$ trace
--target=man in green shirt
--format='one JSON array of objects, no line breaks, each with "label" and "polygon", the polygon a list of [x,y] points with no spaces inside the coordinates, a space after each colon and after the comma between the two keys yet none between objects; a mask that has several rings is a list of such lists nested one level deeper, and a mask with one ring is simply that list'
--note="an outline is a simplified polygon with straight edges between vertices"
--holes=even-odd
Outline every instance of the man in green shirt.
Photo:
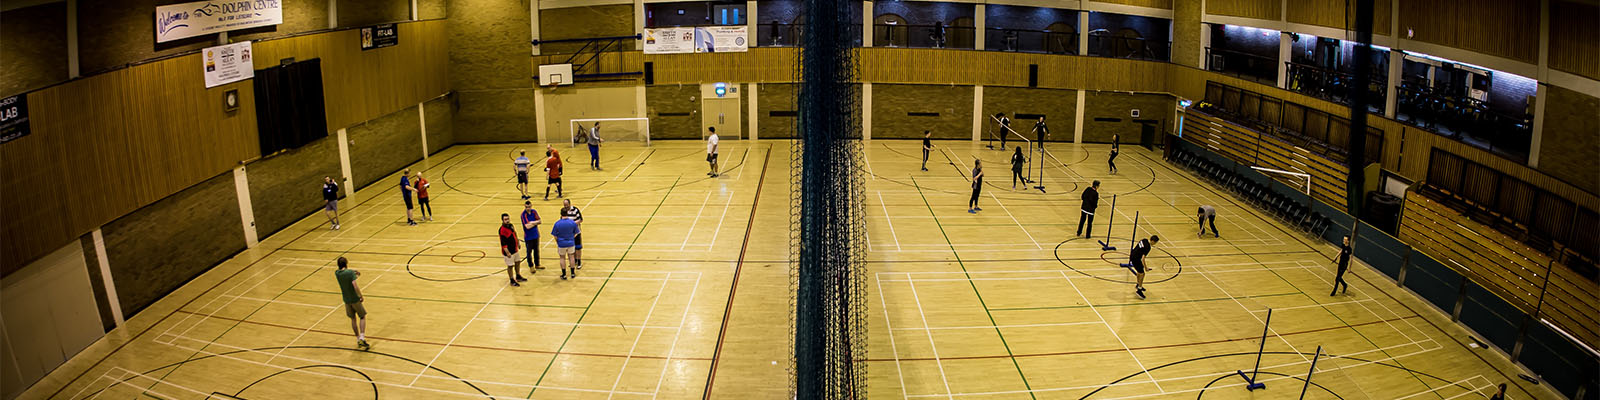
[{"label": "man in green shirt", "polygon": [[351,320],[352,328],[358,338],[357,347],[362,350],[366,350],[370,348],[364,337],[366,311],[363,305],[364,298],[355,281],[360,275],[358,271],[348,268],[348,262],[346,258],[340,256],[337,260],[337,269],[335,275],[342,295],[346,313]]}]

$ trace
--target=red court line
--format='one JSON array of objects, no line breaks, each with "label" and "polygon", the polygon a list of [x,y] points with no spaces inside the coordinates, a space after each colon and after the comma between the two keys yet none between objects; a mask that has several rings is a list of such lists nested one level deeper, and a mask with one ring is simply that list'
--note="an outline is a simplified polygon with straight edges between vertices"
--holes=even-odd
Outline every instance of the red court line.
[{"label": "red court line", "polygon": [[[1207,341],[1124,348],[1118,348],[1029,354],[946,357],[941,357],[936,360],[964,360],[1010,358],[1040,357],[1115,352],[1123,352],[1133,350],[1146,350],[1199,345],[1212,344],[1259,339],[1259,335],[1255,336]],[[1288,336],[1357,327],[1391,322],[1413,318],[1420,318],[1419,314],[1391,319],[1374,321],[1352,325],[1338,326],[1280,334],[1276,336]],[[867,359],[868,362],[881,361],[933,361],[937,359],[924,357],[925,358],[907,358]]]},{"label": "red court line", "polygon": [[741,270],[744,263],[760,197],[771,155],[772,148],[770,144],[764,157],[762,170],[748,220],[746,230],[730,287],[730,291],[721,323],[714,352],[712,357],[706,385],[703,395],[703,399],[709,399],[713,385],[733,303],[737,289]]},{"label": "red court line", "polygon": [[[623,358],[629,357],[628,355],[550,351],[501,347],[496,347],[469,345],[455,343],[448,346],[484,350],[506,351],[524,353],[563,355],[594,357]],[[272,323],[239,319],[198,313],[181,310],[177,312],[249,324],[320,333],[340,336],[353,337],[354,334],[296,327]],[[441,348],[447,344],[438,342],[378,336],[368,336],[368,338],[397,342],[441,346]],[[709,361],[711,358],[697,357],[673,357],[669,359],[676,360]],[[633,355],[632,358],[665,360],[669,357]]]}]

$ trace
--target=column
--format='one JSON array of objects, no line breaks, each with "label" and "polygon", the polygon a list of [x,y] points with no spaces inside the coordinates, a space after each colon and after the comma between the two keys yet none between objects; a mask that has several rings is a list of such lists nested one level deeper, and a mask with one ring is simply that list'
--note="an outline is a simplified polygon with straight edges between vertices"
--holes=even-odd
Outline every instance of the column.
[{"label": "column", "polygon": [[863,40],[862,47],[872,47],[873,41],[873,34],[874,2],[871,0],[863,1],[863,29],[862,36]]},{"label": "column", "polygon": [[117,326],[122,326],[125,322],[118,295],[117,295],[112,273],[109,267],[109,260],[102,231],[99,227],[92,232],[92,241],[94,245],[102,283],[105,289],[107,301],[112,313]]},{"label": "column", "polygon": [[1538,69],[1536,78],[1538,82],[1535,100],[1531,139],[1527,165],[1532,168],[1537,168],[1539,161],[1544,126],[1545,108],[1548,91],[1546,85],[1541,83],[1548,81],[1549,77],[1548,59],[1549,53],[1549,39],[1550,9],[1549,0],[1542,0],[1541,5],[1541,17],[1539,43]]},{"label": "column", "polygon": [[976,50],[985,50],[986,32],[986,16],[985,5],[980,3],[975,6],[975,41],[974,45]]},{"label": "column", "polygon": [[[750,140],[759,140],[758,127],[758,102],[757,95],[759,88],[759,83],[747,83],[745,86],[745,91],[744,95],[748,104],[747,113],[748,136]],[[755,21],[752,17],[749,21]],[[755,1],[749,2],[753,5]]]},{"label": "column", "polygon": [[1280,32],[1277,66],[1277,87],[1283,89],[1287,89],[1289,81],[1287,60],[1288,62],[1292,56],[1292,41],[1288,32]]},{"label": "column", "polygon": [[[77,23],[77,0],[67,0],[67,45],[68,69],[69,79],[81,77],[78,46]],[[121,320],[119,316],[119,325]]]},{"label": "column", "polygon": [[1088,38],[1089,26],[1088,21],[1090,13],[1089,11],[1080,11],[1077,23],[1078,40],[1077,47],[1077,55],[1088,55]]},{"label": "column", "polygon": [[758,23],[758,2],[754,0],[746,0],[746,24],[748,35],[748,39],[752,46],[750,47],[754,47],[755,43],[759,40]]},{"label": "column", "polygon": [[343,181],[341,183],[346,192],[346,201],[351,205],[357,204],[355,195],[357,189],[354,187],[349,154],[349,142],[346,129],[341,128],[337,132],[337,136],[341,169]]},{"label": "column", "polygon": [[258,243],[258,239],[253,212],[246,171],[246,167],[243,164],[233,169],[233,173],[244,236],[247,248],[254,248]]},{"label": "column", "polygon": [[[644,33],[645,13],[644,5],[642,0],[634,0],[634,32],[641,35]],[[644,40],[634,40],[635,50],[643,50]]]},{"label": "column", "polygon": [[[539,17],[539,0],[533,0],[529,1],[530,9],[530,34],[531,40],[540,40]],[[540,45],[532,45],[531,55],[540,55]],[[537,74],[537,67],[535,67],[535,71]]]},{"label": "column", "polygon": [[1086,90],[1077,90],[1077,96],[1075,104],[1074,143],[1082,143],[1084,128],[1084,114],[1086,98]]},{"label": "column", "polygon": [[337,0],[327,0],[327,8],[328,12],[327,27],[329,29],[334,29],[338,27],[337,22]]},{"label": "column", "polygon": [[972,138],[974,142],[982,142],[982,131],[985,121],[985,112],[983,107],[984,89],[984,85],[974,85],[974,94]]},{"label": "column", "polygon": [[1201,31],[1200,40],[1200,48],[1198,52],[1197,51],[1199,59],[1197,64],[1197,68],[1205,70],[1210,70],[1208,57],[1209,55],[1209,50],[1211,43],[1211,31],[1206,23],[1201,23],[1200,26]]},{"label": "column", "polygon": [[862,107],[862,138],[869,141],[872,137],[872,83],[866,81],[862,86],[861,109]]},{"label": "column", "polygon": [[1395,119],[1397,111],[1398,89],[1401,83],[1402,71],[1404,56],[1400,51],[1395,49],[1390,49],[1388,56],[1388,74],[1385,85],[1386,91],[1384,113],[1385,118]]},{"label": "column", "polygon": [[429,162],[429,155],[427,137],[426,112],[425,107],[426,101],[417,104],[417,108],[419,116],[419,127],[421,148],[424,165],[431,168],[431,164]]}]

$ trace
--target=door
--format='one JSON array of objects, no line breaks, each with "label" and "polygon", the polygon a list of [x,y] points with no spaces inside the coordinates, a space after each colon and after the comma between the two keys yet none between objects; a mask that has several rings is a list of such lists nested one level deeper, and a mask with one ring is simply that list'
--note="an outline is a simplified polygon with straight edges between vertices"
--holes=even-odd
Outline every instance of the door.
[{"label": "door", "polygon": [[741,111],[739,98],[712,98],[702,101],[702,138],[706,133],[705,128],[714,127],[721,140],[734,140],[742,138],[741,131]]}]

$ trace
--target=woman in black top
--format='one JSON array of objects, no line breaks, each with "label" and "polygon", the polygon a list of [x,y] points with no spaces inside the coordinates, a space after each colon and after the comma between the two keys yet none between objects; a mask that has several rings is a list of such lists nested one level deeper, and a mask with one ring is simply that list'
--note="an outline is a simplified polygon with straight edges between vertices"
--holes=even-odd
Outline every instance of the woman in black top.
[{"label": "woman in black top", "polygon": [[1015,190],[1016,186],[1019,181],[1023,183],[1025,189],[1027,183],[1026,179],[1022,177],[1023,170],[1026,159],[1019,145],[1015,150],[1014,154],[1011,160],[1013,176],[1013,189]]},{"label": "woman in black top", "polygon": [[1343,279],[1343,275],[1347,272],[1350,258],[1352,250],[1348,236],[1344,236],[1341,245],[1337,260],[1338,261],[1336,275],[1334,282],[1334,289],[1330,294],[1330,296],[1337,294],[1340,290],[1341,285],[1343,285],[1343,290],[1347,291],[1348,287],[1348,283]]},{"label": "woman in black top", "polygon": [[974,162],[974,166],[972,169],[972,194],[969,203],[969,213],[976,213],[982,209],[977,207],[977,203],[982,185],[983,174],[981,164],[981,160],[975,159]]},{"label": "woman in black top", "polygon": [[1112,140],[1112,145],[1108,160],[1110,173],[1115,173],[1118,171],[1114,161],[1119,152],[1119,135],[1114,134]]}]

